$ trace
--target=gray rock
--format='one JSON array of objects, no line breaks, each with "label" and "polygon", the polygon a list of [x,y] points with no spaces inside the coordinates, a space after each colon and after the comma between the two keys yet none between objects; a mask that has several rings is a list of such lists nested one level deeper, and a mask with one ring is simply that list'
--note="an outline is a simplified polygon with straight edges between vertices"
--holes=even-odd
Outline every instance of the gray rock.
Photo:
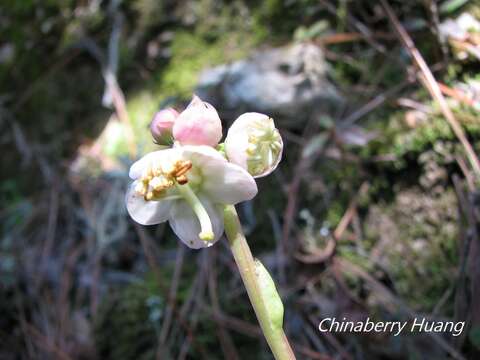
[{"label": "gray rock", "polygon": [[311,113],[329,113],[343,103],[343,99],[335,87],[327,78],[327,72],[328,66],[325,61],[321,49],[313,44],[301,43],[290,46],[259,51],[253,54],[250,58],[208,69],[201,74],[196,93],[204,100],[213,104],[224,118],[233,119],[245,111],[258,111],[272,116],[284,126],[301,126]]}]

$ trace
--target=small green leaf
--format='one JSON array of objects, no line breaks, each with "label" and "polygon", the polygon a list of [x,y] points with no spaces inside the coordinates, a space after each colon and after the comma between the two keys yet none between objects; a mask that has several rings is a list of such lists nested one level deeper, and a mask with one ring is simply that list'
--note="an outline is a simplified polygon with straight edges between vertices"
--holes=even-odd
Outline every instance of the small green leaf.
[{"label": "small green leaf", "polygon": [[258,259],[255,259],[255,272],[259,282],[262,299],[267,312],[269,318],[270,324],[273,330],[278,330],[282,329],[283,325],[283,319],[284,311],[283,304],[280,297],[278,293],[274,282],[272,278],[269,273],[263,265]]}]

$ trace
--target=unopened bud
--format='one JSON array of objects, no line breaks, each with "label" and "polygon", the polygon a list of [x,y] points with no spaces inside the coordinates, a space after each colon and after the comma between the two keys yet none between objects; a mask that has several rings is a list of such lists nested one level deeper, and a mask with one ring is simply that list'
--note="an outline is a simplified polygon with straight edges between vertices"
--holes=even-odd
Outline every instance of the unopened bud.
[{"label": "unopened bud", "polygon": [[194,96],[191,102],[185,110],[179,115],[173,127],[173,136],[176,141],[183,145],[206,145],[214,147],[218,144],[222,136],[222,126],[221,121],[217,112],[213,106],[203,101],[198,97]]},{"label": "unopened bud", "polygon": [[171,145],[173,142],[172,130],[175,122],[179,115],[175,109],[171,108],[167,108],[159,111],[155,115],[150,125],[150,129],[152,136],[157,144],[162,145]]}]

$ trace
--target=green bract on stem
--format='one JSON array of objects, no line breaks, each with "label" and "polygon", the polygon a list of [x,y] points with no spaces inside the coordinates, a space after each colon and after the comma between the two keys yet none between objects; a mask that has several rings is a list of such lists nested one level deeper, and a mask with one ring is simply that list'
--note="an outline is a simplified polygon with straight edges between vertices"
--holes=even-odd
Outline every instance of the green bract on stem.
[{"label": "green bract on stem", "polygon": [[228,205],[224,207],[224,217],[225,231],[236,263],[263,333],[276,360],[291,360],[296,358],[282,328],[283,316],[283,308],[281,301],[270,277],[262,265],[256,264],[242,230],[237,213],[233,205]]}]

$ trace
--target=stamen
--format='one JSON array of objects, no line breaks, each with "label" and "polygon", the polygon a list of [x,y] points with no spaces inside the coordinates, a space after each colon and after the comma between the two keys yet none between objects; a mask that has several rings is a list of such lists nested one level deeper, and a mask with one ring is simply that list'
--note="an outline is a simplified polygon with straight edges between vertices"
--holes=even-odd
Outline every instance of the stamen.
[{"label": "stamen", "polygon": [[135,192],[138,194],[142,196],[144,196],[147,190],[147,187],[144,182],[138,182],[135,187]]},{"label": "stamen", "polygon": [[183,160],[185,161],[178,161],[175,165],[173,175],[176,177],[178,177],[186,174],[192,167],[193,166],[191,161],[187,160]]},{"label": "stamen", "polygon": [[144,197],[145,201],[156,200],[160,200],[166,196],[166,190],[173,186],[177,183],[183,185],[188,183],[187,173],[192,167],[192,162],[188,160],[179,160],[173,163],[171,162],[151,166],[145,169],[135,188],[136,193]]},{"label": "stamen", "polygon": [[178,184],[183,185],[188,183],[188,177],[187,179],[186,175],[179,175],[181,176],[177,176],[176,181],[177,179]]},{"label": "stamen", "polygon": [[176,187],[181,195],[184,199],[191,207],[198,219],[200,223],[201,228],[201,232],[198,234],[201,240],[203,240],[206,242],[210,242],[214,240],[214,235],[211,221],[209,216],[205,208],[188,184],[182,185],[177,184]]},{"label": "stamen", "polygon": [[146,193],[145,196],[145,200],[147,200],[148,201],[153,199],[154,195],[152,191],[150,191]]},{"label": "stamen", "polygon": [[174,172],[175,168],[173,164],[171,163],[165,163],[167,164],[162,164],[162,173],[167,175],[171,175]]},{"label": "stamen", "polygon": [[249,172],[256,174],[263,173],[274,163],[282,148],[281,138],[280,134],[274,125],[273,121],[270,117],[267,124],[263,121],[254,122],[252,125],[252,129],[248,136],[248,145],[246,150],[247,158],[247,164]]}]

